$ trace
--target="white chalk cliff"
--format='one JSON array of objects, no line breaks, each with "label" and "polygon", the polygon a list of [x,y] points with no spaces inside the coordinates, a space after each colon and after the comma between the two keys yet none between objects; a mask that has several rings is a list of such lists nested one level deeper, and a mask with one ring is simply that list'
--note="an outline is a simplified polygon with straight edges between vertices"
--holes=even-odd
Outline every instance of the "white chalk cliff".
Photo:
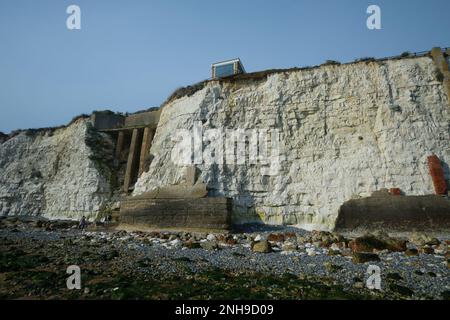
[{"label": "white chalk cliff", "polygon": [[[427,164],[427,156],[434,153],[446,164],[450,164],[450,109],[447,94],[432,59],[428,56],[392,60],[362,62],[342,65],[328,65],[315,68],[272,73],[265,78],[231,81],[209,81],[203,88],[192,95],[173,100],[164,106],[151,149],[154,158],[149,170],[140,177],[135,187],[134,196],[161,186],[181,183],[186,169],[174,163],[171,153],[174,146],[173,136],[177,129],[192,129],[196,121],[200,121],[204,130],[211,128],[242,129],[279,129],[282,149],[281,170],[275,175],[261,175],[261,164],[233,165],[217,165],[197,164],[202,179],[208,186],[210,194],[231,197],[234,201],[234,220],[243,222],[259,220],[268,223],[297,225],[310,229],[332,229],[340,206],[349,199],[370,196],[373,191],[383,188],[399,188],[407,195],[433,194],[434,190]],[[450,180],[448,167],[445,167],[446,180]],[[83,169],[88,164],[80,164]]]},{"label": "white chalk cliff", "polygon": [[[199,123],[205,133],[207,129],[279,130],[281,151],[279,170],[270,176],[264,173],[267,164],[250,164],[247,153],[245,165],[196,163],[200,173],[199,179],[207,184],[210,196],[224,196],[233,198],[233,222],[260,221],[273,224],[293,224],[309,229],[332,229],[340,207],[347,200],[369,196],[375,191],[384,188],[399,188],[407,195],[433,194],[434,190],[427,163],[427,155],[436,154],[444,164],[445,179],[450,183],[450,108],[445,83],[432,58],[424,56],[407,58],[324,66],[248,75],[240,78],[208,81],[192,94],[173,99],[163,106],[150,152],[154,156],[149,169],[141,175],[135,186],[133,194],[138,195],[162,186],[181,184],[185,178],[186,167],[176,163],[179,154],[172,152],[175,145],[174,136],[179,129],[191,130]],[[22,214],[77,218],[83,215],[93,218],[113,202],[112,194],[118,187],[111,182],[112,168],[107,166],[114,154],[114,137],[92,129],[88,119],[80,119],[67,126],[56,130],[23,131],[16,135],[0,138],[0,215]]]},{"label": "white chalk cliff", "polygon": [[112,141],[106,135],[89,130],[89,121],[85,119],[79,119],[69,126],[54,130],[44,130],[37,132],[24,131],[0,144],[0,215],[41,215],[52,218],[70,218],[79,219],[83,214],[90,218],[94,218],[108,202],[111,196],[111,189],[106,166],[103,171],[99,169],[95,159],[95,153],[89,145],[89,139],[94,142],[97,135],[101,135],[102,144]]}]

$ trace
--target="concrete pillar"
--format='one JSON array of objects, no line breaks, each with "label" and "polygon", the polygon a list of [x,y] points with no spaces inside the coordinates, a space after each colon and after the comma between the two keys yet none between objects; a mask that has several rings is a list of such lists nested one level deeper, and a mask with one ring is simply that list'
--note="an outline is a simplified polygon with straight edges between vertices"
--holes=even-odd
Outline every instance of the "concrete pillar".
[{"label": "concrete pillar", "polygon": [[195,165],[192,166],[188,166],[186,169],[185,174],[186,185],[191,186],[195,185],[197,173],[197,169]]},{"label": "concrete pillar", "polygon": [[115,154],[115,158],[119,160],[121,152],[123,148],[124,138],[124,131],[119,131],[117,139]]},{"label": "concrete pillar", "polygon": [[139,130],[137,129],[133,129],[128,158],[124,182],[124,192],[128,192],[131,182],[133,178],[133,172],[136,165],[138,148],[137,144],[139,139],[138,134],[139,136]]},{"label": "concrete pillar", "polygon": [[152,130],[148,127],[147,126],[144,130],[141,148],[140,156],[139,169],[138,176],[139,176],[144,172],[145,166],[145,160],[150,151],[151,145],[153,139],[154,131]]}]

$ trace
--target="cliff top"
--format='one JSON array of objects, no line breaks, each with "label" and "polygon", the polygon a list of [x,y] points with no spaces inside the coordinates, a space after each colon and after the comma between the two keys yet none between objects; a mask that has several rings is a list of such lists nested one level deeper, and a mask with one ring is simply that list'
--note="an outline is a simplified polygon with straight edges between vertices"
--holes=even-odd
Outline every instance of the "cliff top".
[{"label": "cliff top", "polygon": [[[176,89],[161,106],[162,107],[174,100],[187,96],[189,97],[205,87],[207,83],[216,81],[221,82],[225,82],[254,81],[265,80],[269,74],[292,72],[306,70],[310,70],[332,65],[338,66],[345,65],[349,65],[361,63],[377,63],[386,61],[413,58],[417,58],[427,56],[431,57],[430,51],[424,51],[415,53],[405,52],[396,56],[380,58],[367,57],[363,58],[359,58],[350,62],[343,63],[333,60],[328,60],[322,64],[313,66],[296,67],[281,69],[270,69],[248,73],[244,73],[216,79],[207,79],[192,85]],[[444,55],[446,55],[445,50],[449,48],[444,48]]]},{"label": "cliff top", "polygon": [[[155,111],[163,107],[174,100],[184,97],[189,97],[201,90],[210,82],[215,82],[228,83],[246,81],[258,81],[265,80],[271,74],[291,72],[306,70],[311,70],[333,65],[336,66],[341,66],[362,63],[378,63],[390,60],[408,59],[428,56],[431,57],[430,51],[424,51],[415,53],[405,52],[397,56],[378,58],[368,57],[360,58],[350,62],[343,63],[332,60],[328,60],[322,64],[313,66],[296,67],[281,69],[269,69],[255,72],[239,74],[217,79],[207,79],[192,85],[190,85],[176,89],[159,107],[153,107],[131,113],[126,113],[123,115],[131,115],[151,111]],[[0,132],[0,143],[1,143],[23,132],[32,135],[45,132],[52,132],[58,129],[64,128],[69,126],[81,118],[85,119],[91,116],[84,113],[73,118],[68,124],[54,127],[22,129],[15,130],[8,134]],[[92,111],[97,112],[116,114],[123,114],[123,113],[106,110],[101,111]],[[444,48],[444,55],[447,56],[450,48]]]}]

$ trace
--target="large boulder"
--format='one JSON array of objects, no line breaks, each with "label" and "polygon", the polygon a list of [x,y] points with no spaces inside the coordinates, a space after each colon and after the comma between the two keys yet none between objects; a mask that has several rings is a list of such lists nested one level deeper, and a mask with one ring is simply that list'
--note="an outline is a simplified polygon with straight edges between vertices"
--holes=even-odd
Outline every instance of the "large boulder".
[{"label": "large boulder", "polygon": [[399,239],[387,237],[378,237],[374,235],[368,234],[370,235],[365,235],[357,238],[349,242],[349,246],[353,252],[372,252],[375,250],[386,250],[399,252],[406,251],[407,247],[406,246],[406,241]]},{"label": "large boulder", "polygon": [[205,242],[200,242],[201,247],[206,250],[211,251],[218,249],[218,246],[216,242],[214,241],[203,241]]},{"label": "large boulder", "polygon": [[251,247],[253,252],[264,253],[268,253],[272,251],[270,243],[266,240],[262,240],[262,241],[252,243]]},{"label": "large boulder", "polygon": [[286,239],[285,238],[284,234],[278,233],[272,233],[267,236],[267,240],[273,242],[282,242]]}]

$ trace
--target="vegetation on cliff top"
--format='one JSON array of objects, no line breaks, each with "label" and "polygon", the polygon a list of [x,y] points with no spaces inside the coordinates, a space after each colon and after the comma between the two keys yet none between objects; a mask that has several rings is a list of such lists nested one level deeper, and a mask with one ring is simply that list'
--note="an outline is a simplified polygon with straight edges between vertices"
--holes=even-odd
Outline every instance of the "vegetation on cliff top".
[{"label": "vegetation on cliff top", "polygon": [[391,60],[395,60],[409,58],[414,58],[426,56],[430,56],[429,52],[417,53],[403,52],[401,55],[383,58],[366,57],[355,59],[354,61],[343,63],[333,60],[326,60],[323,64],[314,66],[295,67],[282,69],[270,69],[249,73],[238,74],[225,77],[218,79],[208,79],[189,86],[179,88],[174,91],[161,106],[162,107],[175,100],[184,97],[189,97],[204,88],[208,82],[217,81],[224,83],[229,83],[243,81],[257,81],[266,80],[268,75],[277,73],[281,73],[305,70],[310,70],[326,66],[335,65],[333,66],[348,65],[358,63],[368,63],[372,62],[376,63]]}]

